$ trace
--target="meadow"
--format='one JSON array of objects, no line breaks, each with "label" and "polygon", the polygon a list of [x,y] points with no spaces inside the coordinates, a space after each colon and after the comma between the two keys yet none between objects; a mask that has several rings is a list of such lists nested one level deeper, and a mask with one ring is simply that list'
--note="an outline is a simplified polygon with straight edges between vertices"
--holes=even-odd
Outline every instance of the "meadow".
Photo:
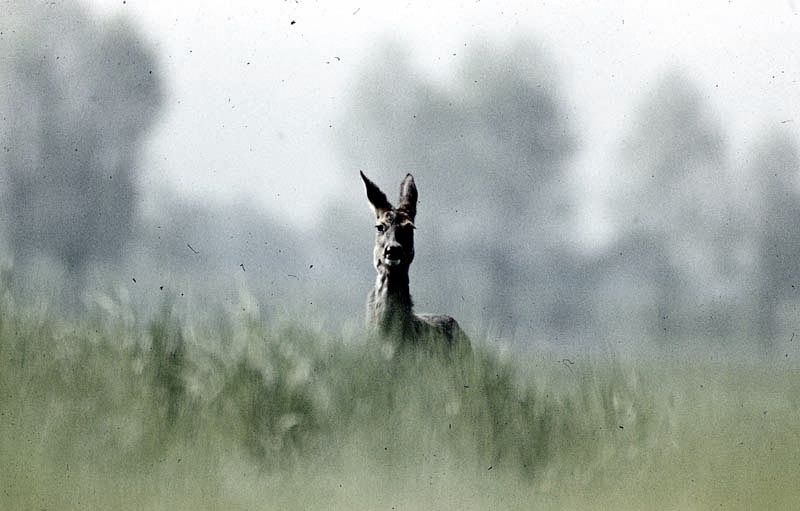
[{"label": "meadow", "polygon": [[692,360],[588,354],[561,361],[545,353],[512,353],[475,338],[473,357],[451,362],[410,355],[390,359],[359,335],[330,332],[293,321],[263,321],[258,314],[230,312],[201,323],[184,319],[168,302],[156,317],[142,322],[102,313],[67,321],[48,308],[20,307],[7,292],[0,302],[0,509],[31,510],[110,509],[249,509],[800,509],[800,373],[790,354],[778,362],[734,362],[704,354]]}]

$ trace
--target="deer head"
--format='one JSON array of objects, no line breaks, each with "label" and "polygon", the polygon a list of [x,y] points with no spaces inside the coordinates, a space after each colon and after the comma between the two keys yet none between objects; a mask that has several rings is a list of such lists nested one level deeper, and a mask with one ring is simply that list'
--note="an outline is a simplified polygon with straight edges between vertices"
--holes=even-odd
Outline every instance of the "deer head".
[{"label": "deer head", "polygon": [[361,172],[361,176],[365,184],[367,196],[372,206],[376,216],[376,242],[373,256],[374,266],[379,273],[407,272],[414,257],[414,221],[418,194],[412,174],[408,174],[401,183],[399,201],[396,208],[389,202],[385,194]]}]

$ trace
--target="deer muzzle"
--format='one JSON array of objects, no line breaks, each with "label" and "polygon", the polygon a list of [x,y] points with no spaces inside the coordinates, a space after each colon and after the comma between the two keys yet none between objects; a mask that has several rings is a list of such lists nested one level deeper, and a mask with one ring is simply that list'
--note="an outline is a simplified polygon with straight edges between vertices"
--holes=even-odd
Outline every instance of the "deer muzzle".
[{"label": "deer muzzle", "polygon": [[397,244],[393,244],[386,247],[384,251],[384,255],[383,257],[384,263],[388,266],[397,266],[403,263],[403,249],[401,245]]}]

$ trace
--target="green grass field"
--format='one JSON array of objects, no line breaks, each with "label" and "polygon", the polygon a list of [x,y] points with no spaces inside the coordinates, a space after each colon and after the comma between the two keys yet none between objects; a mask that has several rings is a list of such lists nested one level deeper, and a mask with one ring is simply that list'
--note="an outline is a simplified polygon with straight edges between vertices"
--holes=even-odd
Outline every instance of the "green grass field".
[{"label": "green grass field", "polygon": [[576,357],[571,365],[534,353],[524,357],[504,355],[475,339],[474,358],[449,364],[421,357],[387,360],[366,341],[289,324],[266,324],[245,315],[224,316],[210,327],[188,324],[166,312],[143,328],[105,318],[73,322],[55,320],[46,312],[19,311],[7,296],[0,311],[0,510],[122,509],[185,510],[210,509],[459,509],[800,509],[800,371],[788,361],[772,364],[650,360],[626,361],[610,356]]}]

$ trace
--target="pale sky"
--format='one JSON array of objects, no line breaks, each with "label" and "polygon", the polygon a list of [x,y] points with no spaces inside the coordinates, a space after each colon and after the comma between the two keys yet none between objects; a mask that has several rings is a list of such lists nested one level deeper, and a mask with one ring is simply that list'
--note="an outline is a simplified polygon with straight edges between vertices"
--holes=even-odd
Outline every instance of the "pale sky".
[{"label": "pale sky", "polygon": [[677,65],[685,68],[706,95],[731,137],[732,158],[743,157],[754,136],[776,122],[800,132],[800,16],[793,0],[635,1],[487,1],[408,2],[279,0],[246,2],[191,1],[91,0],[92,11],[104,16],[126,13],[132,17],[158,52],[168,92],[165,111],[147,149],[145,185],[154,189],[165,183],[179,193],[210,200],[252,200],[266,210],[300,226],[311,220],[333,190],[362,200],[356,168],[345,169],[331,142],[360,71],[384,40],[400,40],[409,46],[418,66],[446,86],[451,73],[456,71],[469,45],[487,39],[500,43],[507,39],[530,36],[539,41],[557,63],[581,145],[575,164],[577,184],[586,190],[586,237],[602,237],[606,229],[602,205],[619,146],[633,108],[663,72]]}]

